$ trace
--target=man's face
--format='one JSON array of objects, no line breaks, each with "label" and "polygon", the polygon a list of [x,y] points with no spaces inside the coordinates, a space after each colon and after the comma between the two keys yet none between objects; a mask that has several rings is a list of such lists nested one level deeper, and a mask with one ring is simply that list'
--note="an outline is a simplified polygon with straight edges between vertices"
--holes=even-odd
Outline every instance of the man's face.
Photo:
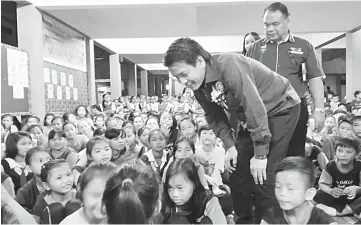
[{"label": "man's face", "polygon": [[195,66],[187,64],[188,63],[182,62],[178,62],[174,63],[168,68],[172,75],[177,78],[178,82],[193,90],[197,90],[202,84],[204,80],[205,76],[205,71],[206,65],[204,60],[202,57],[198,57],[197,61]]},{"label": "man's face", "polygon": [[266,33],[267,38],[271,41],[272,41],[276,42],[281,40],[287,36],[289,23],[290,21],[289,17],[287,18],[278,10],[273,12],[271,11],[266,11],[266,12],[263,17],[264,24],[264,28]]}]

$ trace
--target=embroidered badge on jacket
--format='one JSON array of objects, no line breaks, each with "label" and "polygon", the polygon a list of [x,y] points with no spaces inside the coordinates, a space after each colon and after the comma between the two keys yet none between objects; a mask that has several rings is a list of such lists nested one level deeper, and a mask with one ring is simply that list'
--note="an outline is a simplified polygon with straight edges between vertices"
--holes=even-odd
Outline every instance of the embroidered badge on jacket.
[{"label": "embroidered badge on jacket", "polygon": [[212,87],[211,97],[213,103],[214,102],[219,105],[227,109],[228,109],[228,106],[226,104],[225,94],[225,90],[222,82],[219,81],[213,86]]}]

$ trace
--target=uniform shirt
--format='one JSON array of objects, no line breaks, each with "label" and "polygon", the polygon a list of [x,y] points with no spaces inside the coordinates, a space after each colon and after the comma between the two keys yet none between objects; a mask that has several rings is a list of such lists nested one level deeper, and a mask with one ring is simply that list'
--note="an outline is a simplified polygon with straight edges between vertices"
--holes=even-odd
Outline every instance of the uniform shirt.
[{"label": "uniform shirt", "polygon": [[[21,188],[17,192],[15,200],[24,208],[31,213],[37,199],[40,194],[40,193],[37,187],[36,180],[34,177],[33,179],[28,182]],[[44,194],[45,196],[45,192],[43,192]]]},{"label": "uniform shirt", "polygon": [[[288,80],[272,71],[261,63],[257,61],[241,55],[233,53],[224,53],[215,55],[207,62],[205,79],[203,84],[198,90],[194,91],[194,96],[205,112],[206,120],[217,136],[222,139],[226,149],[235,145],[235,142],[228,119],[224,111],[225,110],[234,115],[241,121],[246,121],[248,131],[250,132],[254,145],[255,155],[264,155],[268,154],[271,135],[268,125],[268,117],[275,115],[286,109],[290,108],[300,103],[300,99]],[[224,86],[226,102],[226,108],[219,105],[212,101],[211,95],[215,86],[220,84]]]},{"label": "uniform shirt", "polygon": [[[337,160],[331,160],[326,166],[325,170],[322,171],[321,177],[319,182],[321,190],[327,192],[325,193],[329,193],[323,189],[321,185],[321,184],[333,188],[338,187],[336,188],[345,189],[346,187],[353,186],[361,186],[361,161],[354,160],[354,164],[352,169],[346,173],[340,171],[337,166],[336,161]],[[347,198],[347,196],[342,196],[339,198]]]},{"label": "uniform shirt", "polygon": [[[288,224],[284,216],[283,210],[282,210],[278,204],[268,210],[264,215],[261,224]],[[322,210],[314,206],[311,212],[310,217],[307,223],[308,224],[336,224],[331,217]]]},{"label": "uniform shirt", "polygon": [[201,146],[201,148],[197,148],[195,152],[195,158],[196,162],[200,163],[204,168],[205,174],[215,179],[216,182],[218,186],[223,184],[221,174],[224,173],[225,149],[224,151],[224,149],[217,146],[214,146],[213,150],[209,152],[205,152]]},{"label": "uniform shirt", "polygon": [[[261,39],[252,44],[251,49],[247,52],[247,56],[261,62],[269,68],[279,74],[285,77],[289,80],[296,91],[301,98],[306,97],[308,91],[307,82],[308,80],[319,77],[321,78],[325,77],[322,67],[316,56],[313,46],[307,40],[294,36],[290,31],[289,34],[285,41],[278,43],[272,42],[267,38]],[[303,81],[302,72],[302,63],[306,64],[307,75],[306,77],[307,81]]]}]

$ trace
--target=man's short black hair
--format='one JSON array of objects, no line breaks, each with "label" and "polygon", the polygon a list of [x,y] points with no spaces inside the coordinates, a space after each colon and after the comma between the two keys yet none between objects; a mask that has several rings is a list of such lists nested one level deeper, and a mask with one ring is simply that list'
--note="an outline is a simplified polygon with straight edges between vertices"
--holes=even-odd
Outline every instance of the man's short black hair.
[{"label": "man's short black hair", "polygon": [[203,57],[206,62],[210,61],[211,54],[205,50],[199,43],[192,39],[187,37],[184,38],[180,38],[173,42],[169,47],[165,55],[163,64],[167,67],[171,66],[174,63],[180,62],[181,63],[185,63],[189,65],[195,66],[196,65],[196,61],[198,57],[199,56]]},{"label": "man's short black hair", "polygon": [[264,15],[267,11],[274,12],[279,11],[283,14],[285,18],[287,18],[291,15],[290,14],[288,10],[287,6],[280,2],[275,2],[273,3],[264,9]]}]

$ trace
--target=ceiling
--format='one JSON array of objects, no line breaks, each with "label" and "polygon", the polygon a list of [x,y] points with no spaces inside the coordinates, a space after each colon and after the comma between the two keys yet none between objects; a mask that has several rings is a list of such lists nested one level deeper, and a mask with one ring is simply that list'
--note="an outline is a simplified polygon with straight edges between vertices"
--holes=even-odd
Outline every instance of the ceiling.
[{"label": "ceiling", "polygon": [[[61,0],[30,0],[35,6],[58,18],[112,51],[120,54],[138,64],[160,63],[167,46],[178,37],[189,36],[200,42],[209,52],[232,51],[240,51],[242,44],[243,36],[250,31],[255,31],[264,36],[262,18],[264,8],[275,1],[237,0],[175,0],[171,1],[161,0]],[[361,25],[361,1],[323,0],[310,1],[287,0],[283,1],[287,6],[291,14],[291,31],[297,35],[306,38],[315,46],[319,45]]]},{"label": "ceiling", "polygon": [[[189,4],[138,5],[126,6],[108,6],[86,7],[79,9],[80,7],[61,9],[43,7],[46,11],[94,39],[105,38],[139,38],[162,37],[197,36],[243,35],[251,31],[262,33],[263,31],[262,19],[263,9],[273,1],[262,1],[260,2],[249,1],[245,2],[217,3]],[[286,2],[291,14],[292,26],[292,31],[296,33],[322,33],[345,32],[354,28],[361,24],[361,1],[333,1],[325,3],[324,1],[309,1],[305,2],[295,1]]]}]

